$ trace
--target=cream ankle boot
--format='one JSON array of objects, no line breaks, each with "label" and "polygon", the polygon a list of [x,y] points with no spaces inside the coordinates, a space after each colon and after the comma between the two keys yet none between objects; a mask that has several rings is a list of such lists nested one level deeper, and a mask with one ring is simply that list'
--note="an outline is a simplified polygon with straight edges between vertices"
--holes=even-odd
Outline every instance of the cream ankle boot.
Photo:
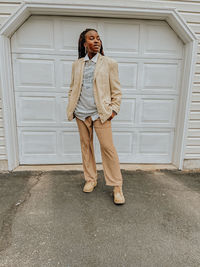
[{"label": "cream ankle boot", "polygon": [[122,186],[114,186],[113,193],[114,199],[113,199],[115,204],[124,204],[125,202],[125,200],[122,189]]},{"label": "cream ankle boot", "polygon": [[83,189],[84,192],[92,192],[94,188],[97,184],[97,180],[92,181],[94,180],[89,180],[91,181],[86,181],[86,182]]}]

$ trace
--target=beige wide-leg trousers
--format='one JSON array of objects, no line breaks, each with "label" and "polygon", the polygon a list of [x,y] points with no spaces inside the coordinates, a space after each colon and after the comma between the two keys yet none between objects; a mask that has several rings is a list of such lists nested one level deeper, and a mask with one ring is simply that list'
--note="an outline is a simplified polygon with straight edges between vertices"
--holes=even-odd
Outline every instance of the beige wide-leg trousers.
[{"label": "beige wide-leg trousers", "polygon": [[121,186],[123,183],[122,175],[120,169],[120,165],[118,156],[117,152],[113,143],[112,133],[111,120],[107,120],[106,122],[102,123],[99,118],[93,122],[91,116],[89,116],[83,121],[75,117],[79,131],[83,165],[84,175],[86,181],[93,180],[97,180],[97,173],[95,157],[93,143],[93,126],[94,128],[100,144],[101,154],[104,174],[106,185],[113,186]]}]

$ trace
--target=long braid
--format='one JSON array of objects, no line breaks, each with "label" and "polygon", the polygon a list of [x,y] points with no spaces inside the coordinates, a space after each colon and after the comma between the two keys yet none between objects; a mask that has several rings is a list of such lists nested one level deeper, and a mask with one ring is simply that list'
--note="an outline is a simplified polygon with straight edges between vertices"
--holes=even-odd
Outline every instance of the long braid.
[{"label": "long braid", "polygon": [[[86,57],[85,56],[86,54],[84,44],[86,40],[85,39],[85,35],[87,32],[92,30],[97,32],[97,30],[90,28],[86,28],[80,35],[78,42],[78,58]],[[100,54],[104,56],[103,46],[102,44],[102,40],[101,43]]]}]

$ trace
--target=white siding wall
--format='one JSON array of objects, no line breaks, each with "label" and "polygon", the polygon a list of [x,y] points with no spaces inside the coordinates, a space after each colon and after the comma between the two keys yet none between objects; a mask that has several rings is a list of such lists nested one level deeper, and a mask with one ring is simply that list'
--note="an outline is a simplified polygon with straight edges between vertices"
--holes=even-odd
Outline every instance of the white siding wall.
[{"label": "white siding wall", "polygon": [[[187,139],[187,143],[185,151],[185,160],[184,167],[200,167],[200,40],[199,42],[196,64],[191,105],[190,113]],[[149,4],[152,3],[157,6],[165,7],[163,6],[173,7],[177,8],[177,10],[184,18],[192,29],[200,39],[200,1],[194,0],[176,1],[170,0],[166,0],[154,1],[148,0]],[[0,26],[4,23],[11,14],[16,11],[22,1],[6,0],[8,1],[0,1]],[[2,106],[0,100],[0,168],[2,169],[5,164],[2,160],[6,160],[6,154],[4,132],[3,125]],[[113,6],[114,3],[118,4],[123,2],[125,5],[125,1],[126,2],[133,5],[133,1],[116,0],[118,1],[112,1]],[[85,3],[90,2],[88,1],[82,1]],[[141,3],[145,1],[136,1]],[[112,3],[109,0],[107,4]],[[0,89],[0,98],[1,96],[1,87]],[[65,1],[68,3],[71,1]]]}]

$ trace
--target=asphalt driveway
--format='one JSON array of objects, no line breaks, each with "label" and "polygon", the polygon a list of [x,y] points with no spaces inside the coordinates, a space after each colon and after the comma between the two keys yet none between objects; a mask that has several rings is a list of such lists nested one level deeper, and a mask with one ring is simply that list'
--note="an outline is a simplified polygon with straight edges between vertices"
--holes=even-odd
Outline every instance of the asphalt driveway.
[{"label": "asphalt driveway", "polygon": [[99,267],[103,266],[159,267],[200,267],[200,173],[196,172],[170,171],[132,171],[122,170],[124,181],[123,189],[126,203],[120,206],[113,204],[112,193],[113,188],[105,185],[103,171],[98,171],[98,184],[92,193],[85,193],[81,191],[84,184],[83,172],[79,171],[52,171],[38,172],[28,171],[0,173],[0,266],[12,267],[53,266],[72,267],[76,266]]}]

